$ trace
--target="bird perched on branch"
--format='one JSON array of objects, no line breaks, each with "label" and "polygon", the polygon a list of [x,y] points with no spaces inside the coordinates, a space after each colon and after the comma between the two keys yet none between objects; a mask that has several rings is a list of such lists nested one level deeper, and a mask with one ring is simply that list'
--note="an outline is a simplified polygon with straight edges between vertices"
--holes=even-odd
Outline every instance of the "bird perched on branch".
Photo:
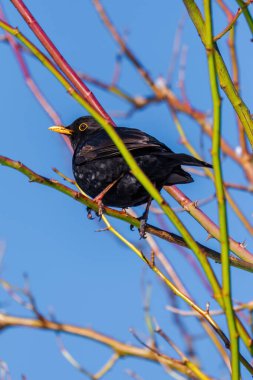
[{"label": "bird perched on branch", "polygon": [[[133,207],[147,203],[146,209],[141,219],[141,225],[140,232],[141,236],[145,236],[145,225],[147,220],[149,207],[152,200],[149,194],[131,172],[127,164],[118,149],[105,131],[93,117],[89,116],[79,118],[67,127],[59,126],[55,126],[48,128],[56,132],[67,135],[70,139],[74,151],[72,164],[73,172],[77,185],[97,202],[99,206],[99,213],[101,216],[103,209],[103,205],[121,208]],[[213,166],[186,154],[175,153],[164,144],[153,137],[137,129],[122,127],[116,129],[119,136],[133,156],[139,166],[159,191],[166,185],[182,184],[193,182],[191,175],[183,170],[181,165],[211,167]]]}]

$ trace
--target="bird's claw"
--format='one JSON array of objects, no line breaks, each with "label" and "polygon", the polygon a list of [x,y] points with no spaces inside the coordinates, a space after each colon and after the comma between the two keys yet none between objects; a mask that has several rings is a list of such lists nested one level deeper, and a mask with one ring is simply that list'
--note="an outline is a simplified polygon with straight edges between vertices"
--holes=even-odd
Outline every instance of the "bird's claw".
[{"label": "bird's claw", "polygon": [[98,207],[98,212],[95,214],[99,217],[99,221],[100,221],[104,212],[104,206],[102,202],[102,200],[98,200],[100,201],[97,201]]},{"label": "bird's claw", "polygon": [[[140,222],[140,229],[139,227],[138,231],[139,229],[140,239],[146,239],[147,237],[145,229],[146,231],[146,224],[147,220],[142,218],[137,218]],[[132,231],[134,230],[135,226],[131,224],[130,226],[130,230]]]},{"label": "bird's claw", "polygon": [[[104,206],[102,202],[103,201],[97,201],[98,207],[98,212],[97,210],[96,214],[99,218],[100,221],[104,212]],[[87,218],[91,220],[95,219],[92,215],[92,209],[89,207],[87,207]]]},{"label": "bird's claw", "polygon": [[86,208],[87,212],[87,217],[89,220],[93,220],[94,218],[92,215],[92,209],[89,207]]},{"label": "bird's claw", "polygon": [[145,239],[147,238],[146,231],[146,219],[140,219],[140,227],[139,229],[140,239],[143,239],[141,238]]},{"label": "bird's claw", "polygon": [[130,226],[130,230],[133,231],[134,231],[134,228],[135,226],[131,224]]}]

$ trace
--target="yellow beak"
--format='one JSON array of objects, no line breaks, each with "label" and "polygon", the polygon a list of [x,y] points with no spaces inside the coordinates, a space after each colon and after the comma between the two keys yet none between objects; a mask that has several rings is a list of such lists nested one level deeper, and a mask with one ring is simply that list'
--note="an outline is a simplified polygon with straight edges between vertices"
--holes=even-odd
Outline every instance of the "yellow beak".
[{"label": "yellow beak", "polygon": [[48,129],[61,134],[68,135],[72,135],[73,131],[63,126],[52,126],[48,128]]}]

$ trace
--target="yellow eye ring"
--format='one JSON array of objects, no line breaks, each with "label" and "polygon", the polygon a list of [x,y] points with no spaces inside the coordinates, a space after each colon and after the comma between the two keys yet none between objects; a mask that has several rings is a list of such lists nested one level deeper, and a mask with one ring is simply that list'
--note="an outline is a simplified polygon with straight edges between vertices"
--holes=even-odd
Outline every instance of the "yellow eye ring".
[{"label": "yellow eye ring", "polygon": [[79,131],[83,132],[84,131],[88,128],[88,125],[85,123],[81,123],[79,126]]}]

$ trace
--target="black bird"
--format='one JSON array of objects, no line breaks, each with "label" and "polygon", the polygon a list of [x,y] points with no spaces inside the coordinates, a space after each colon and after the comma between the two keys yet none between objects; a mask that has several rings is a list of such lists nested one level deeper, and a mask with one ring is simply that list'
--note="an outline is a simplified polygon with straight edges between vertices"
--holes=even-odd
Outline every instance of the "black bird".
[{"label": "black bird", "polygon": [[[105,131],[93,117],[89,116],[85,116],[79,118],[67,127],[59,126],[50,127],[49,129],[69,136],[74,151],[72,163],[73,173],[78,186],[86,193],[98,202],[101,215],[102,209],[102,204],[115,207],[122,208],[132,207],[147,203],[147,207],[142,219],[142,224],[141,235],[144,235],[144,229],[148,214],[148,209],[152,200],[147,192],[144,188],[134,176],[115,145]],[[211,168],[211,165],[186,154],[179,154],[175,153],[164,144],[148,134],[137,129],[122,127],[118,127],[116,131],[134,157],[139,166],[149,178],[157,189],[160,191],[164,185],[168,185],[181,184],[193,182],[191,175],[183,170],[181,165],[192,166],[202,166]]]}]

